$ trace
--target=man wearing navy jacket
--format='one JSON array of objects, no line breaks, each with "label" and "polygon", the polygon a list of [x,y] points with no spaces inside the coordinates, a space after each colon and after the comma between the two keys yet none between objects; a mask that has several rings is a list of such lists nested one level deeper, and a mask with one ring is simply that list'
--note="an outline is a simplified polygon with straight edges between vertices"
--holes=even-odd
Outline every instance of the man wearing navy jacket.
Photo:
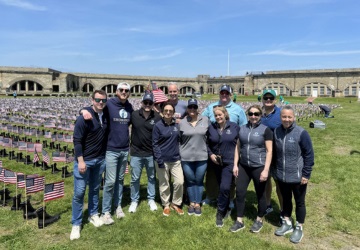
[{"label": "man wearing navy jacket", "polygon": [[[109,113],[110,120],[109,121],[109,132],[106,155],[106,168],[105,183],[103,191],[103,205],[101,218],[106,225],[115,223],[111,216],[111,211],[112,203],[116,209],[116,216],[118,219],[125,217],[121,205],[123,190],[123,186],[125,171],[127,163],[129,147],[129,128],[131,116],[133,108],[128,99],[130,95],[130,85],[124,81],[118,84],[116,92],[116,97],[110,99],[107,103],[107,109]],[[91,119],[92,116],[88,114],[86,110],[81,110],[82,113],[85,119]]]},{"label": "man wearing navy jacket", "polygon": [[105,167],[105,157],[107,137],[107,128],[109,120],[108,114],[103,111],[106,105],[107,99],[107,95],[105,91],[101,90],[96,90],[92,96],[92,108],[88,110],[95,119],[90,120],[86,120],[81,115],[77,119],[75,125],[73,138],[75,151],[74,174],[74,193],[72,201],[72,230],[70,236],[70,240],[72,240],[80,238],[80,230],[82,222],[82,211],[87,182],[89,185],[88,203],[89,220],[95,227],[99,227],[103,225],[103,221],[99,218],[98,211],[99,191],[101,174]]}]

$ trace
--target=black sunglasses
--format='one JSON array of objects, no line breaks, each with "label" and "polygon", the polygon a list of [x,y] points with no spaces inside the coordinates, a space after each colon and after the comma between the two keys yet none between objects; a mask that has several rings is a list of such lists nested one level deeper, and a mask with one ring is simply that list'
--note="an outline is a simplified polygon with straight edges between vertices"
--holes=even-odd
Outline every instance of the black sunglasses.
[{"label": "black sunglasses", "polygon": [[153,105],[153,102],[149,101],[143,101],[143,104],[146,105],[151,105],[149,106]]},{"label": "black sunglasses", "polygon": [[276,98],[272,96],[267,96],[269,97],[263,97],[263,100],[266,100],[264,101],[269,100],[273,100]]},{"label": "black sunglasses", "polygon": [[127,94],[129,91],[129,89],[119,89],[118,88],[119,92],[124,92],[124,90]]},{"label": "black sunglasses", "polygon": [[198,109],[198,106],[194,105],[189,105],[188,108],[191,109]]},{"label": "black sunglasses", "polygon": [[252,117],[250,116],[256,116],[256,117],[260,116],[260,113],[258,112],[248,112],[248,116]]},{"label": "black sunglasses", "polygon": [[99,102],[102,101],[102,103],[106,103],[107,101],[107,99],[95,98],[94,97],[94,101],[97,103],[101,103]]}]

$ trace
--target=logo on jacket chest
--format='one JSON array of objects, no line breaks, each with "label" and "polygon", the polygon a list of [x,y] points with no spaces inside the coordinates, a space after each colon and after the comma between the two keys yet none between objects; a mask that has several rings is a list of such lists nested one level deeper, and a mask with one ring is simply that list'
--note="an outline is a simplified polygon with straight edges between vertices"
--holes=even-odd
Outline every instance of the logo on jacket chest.
[{"label": "logo on jacket chest", "polygon": [[150,125],[154,125],[155,123],[154,119],[153,121],[152,119],[149,123]]},{"label": "logo on jacket chest", "polygon": [[126,110],[122,109],[119,111],[119,114],[120,118],[127,118],[128,116],[128,114]]},{"label": "logo on jacket chest", "polygon": [[288,140],[288,142],[293,143],[295,143],[295,139],[292,137],[291,136]]},{"label": "logo on jacket chest", "polygon": [[228,135],[231,135],[232,133],[230,129],[228,129],[224,132]]},{"label": "logo on jacket chest", "polygon": [[261,135],[257,132],[256,132],[252,135],[255,137],[259,137]]}]

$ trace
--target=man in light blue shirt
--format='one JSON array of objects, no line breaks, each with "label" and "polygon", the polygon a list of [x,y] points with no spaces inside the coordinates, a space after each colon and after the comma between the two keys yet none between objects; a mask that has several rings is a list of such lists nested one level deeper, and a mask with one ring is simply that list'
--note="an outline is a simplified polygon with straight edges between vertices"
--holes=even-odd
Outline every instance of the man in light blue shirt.
[{"label": "man in light blue shirt", "polygon": [[[208,117],[212,123],[215,122],[214,111],[213,113],[213,108],[217,106],[224,106],[229,114],[230,121],[237,123],[239,127],[247,123],[247,118],[245,113],[243,109],[239,105],[235,103],[231,100],[232,90],[229,85],[224,85],[220,87],[219,97],[219,101],[211,104],[203,111],[202,115]],[[206,183],[205,187],[207,196],[205,200],[203,200],[203,204],[209,204],[215,202],[218,196],[219,190],[215,174],[215,170],[208,167],[206,175]],[[230,208],[233,208],[233,199],[235,194],[234,190],[236,189],[232,185],[230,198],[231,196]]]}]

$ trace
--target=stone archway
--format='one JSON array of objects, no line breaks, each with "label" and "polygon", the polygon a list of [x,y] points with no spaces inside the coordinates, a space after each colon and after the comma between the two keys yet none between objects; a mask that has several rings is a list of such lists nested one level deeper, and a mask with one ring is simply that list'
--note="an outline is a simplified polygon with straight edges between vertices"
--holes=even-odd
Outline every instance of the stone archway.
[{"label": "stone archway", "polygon": [[286,85],[282,83],[276,82],[272,83],[270,83],[263,87],[261,91],[262,92],[266,89],[273,89],[276,93],[278,95],[287,96],[291,96],[291,89]]},{"label": "stone archway", "polygon": [[194,88],[191,86],[184,86],[180,88],[179,93],[181,95],[185,95],[187,93],[194,93],[196,91],[195,88]]},{"label": "stone archway", "polygon": [[348,96],[356,96],[356,98],[359,94],[360,90],[360,82],[358,81],[359,82],[355,82],[351,84],[347,85],[348,86],[344,89],[343,94],[345,97]]},{"label": "stone archway", "polygon": [[90,83],[85,83],[83,87],[82,88],[82,92],[85,93],[92,93],[94,90],[94,86]]},{"label": "stone archway", "polygon": [[332,96],[332,89],[327,85],[323,83],[319,82],[312,82],[306,84],[302,87],[300,89],[300,96],[313,96],[314,92],[316,92],[318,96]]}]

